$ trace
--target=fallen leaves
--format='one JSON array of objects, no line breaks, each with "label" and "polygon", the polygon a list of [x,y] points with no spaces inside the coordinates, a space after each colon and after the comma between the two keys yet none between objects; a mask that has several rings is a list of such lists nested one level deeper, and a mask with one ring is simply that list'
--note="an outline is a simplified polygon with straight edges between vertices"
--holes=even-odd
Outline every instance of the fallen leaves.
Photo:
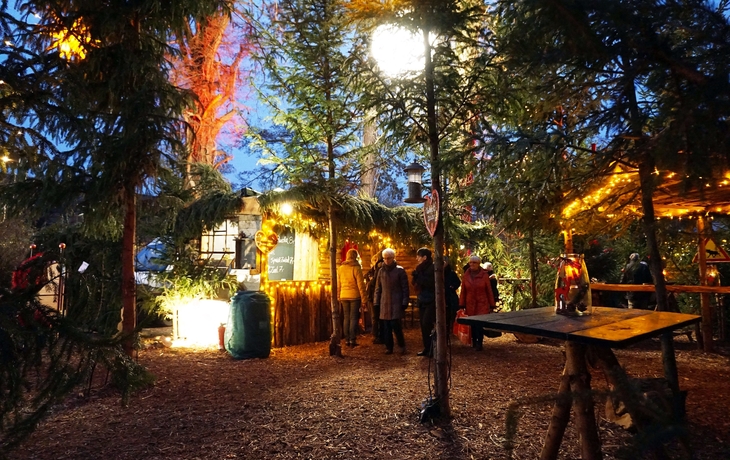
[{"label": "fallen leaves", "polygon": [[[382,345],[373,345],[369,337],[362,337],[357,348],[344,350],[345,358],[329,358],[326,342],[272,350],[270,358],[239,361],[215,350],[149,349],[141,351],[138,359],[158,377],[156,386],[134,396],[128,409],[119,408],[119,396],[96,385],[91,397],[78,399],[58,409],[11,458],[49,460],[89,458],[138,459],[216,459],[227,458],[276,459],[305,458],[328,459],[507,459],[505,419],[510,402],[520,400],[541,401],[521,406],[512,459],[538,459],[551,411],[551,404],[542,400],[556,391],[564,360],[559,343],[524,344],[507,334],[485,342],[484,351],[478,353],[460,343],[452,343],[450,400],[453,419],[437,425],[417,423],[422,402],[432,394],[428,359],[414,355],[384,355]],[[703,440],[693,445],[696,459],[728,458],[730,396],[726,379],[730,371],[726,357],[704,354],[678,342],[677,360],[683,388],[691,389],[687,403],[690,437]],[[650,343],[617,352],[618,359],[636,376],[662,375],[661,351]],[[632,435],[600,418],[599,425],[605,460],[633,458],[629,446]],[[580,458],[579,442],[571,422],[561,448],[561,458]],[[416,327],[405,330],[409,349],[419,350],[420,332]],[[593,373],[594,389],[605,390],[605,380],[600,373]],[[603,401],[597,401],[596,412],[601,417]]]}]

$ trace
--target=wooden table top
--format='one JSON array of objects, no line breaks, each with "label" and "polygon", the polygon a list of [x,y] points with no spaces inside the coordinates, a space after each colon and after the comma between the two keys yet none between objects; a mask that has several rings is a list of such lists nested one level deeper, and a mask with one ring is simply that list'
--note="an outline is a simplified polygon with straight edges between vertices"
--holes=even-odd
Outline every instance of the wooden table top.
[{"label": "wooden table top", "polygon": [[648,310],[594,307],[593,314],[585,316],[571,316],[557,315],[552,307],[544,307],[501,313],[496,313],[459,318],[458,323],[470,325],[480,325],[487,328],[506,332],[521,333],[562,340],[572,341],[589,345],[607,346],[613,348],[625,346],[701,321],[701,316],[668,312],[658,312]]}]

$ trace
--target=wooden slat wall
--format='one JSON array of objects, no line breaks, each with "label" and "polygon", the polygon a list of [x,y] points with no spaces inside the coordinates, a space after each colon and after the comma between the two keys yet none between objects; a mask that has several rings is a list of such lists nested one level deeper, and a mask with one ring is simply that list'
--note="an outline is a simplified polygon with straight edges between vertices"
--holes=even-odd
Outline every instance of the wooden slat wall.
[{"label": "wooden slat wall", "polygon": [[318,240],[314,239],[310,234],[302,232],[296,232],[295,237],[295,251],[294,280],[312,280],[318,278],[318,273],[319,263],[318,265],[319,249]]},{"label": "wooden slat wall", "polygon": [[273,341],[273,347],[279,347],[323,341],[328,339],[332,333],[332,326],[330,302],[330,289],[328,284],[318,281],[286,281],[286,282],[269,282],[269,294],[272,299]]}]

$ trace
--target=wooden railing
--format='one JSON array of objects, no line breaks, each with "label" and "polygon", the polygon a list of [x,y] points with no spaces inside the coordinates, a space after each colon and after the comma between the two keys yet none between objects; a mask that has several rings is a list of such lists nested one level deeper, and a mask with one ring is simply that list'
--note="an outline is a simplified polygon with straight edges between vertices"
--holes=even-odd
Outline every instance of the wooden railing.
[{"label": "wooden railing", "polygon": [[[668,292],[681,293],[703,293],[730,294],[730,286],[710,286],[688,285],[677,285],[667,284],[666,288]],[[626,292],[630,291],[635,292],[655,292],[655,286],[648,284],[641,285],[623,284],[591,283],[591,290],[613,291]]]}]

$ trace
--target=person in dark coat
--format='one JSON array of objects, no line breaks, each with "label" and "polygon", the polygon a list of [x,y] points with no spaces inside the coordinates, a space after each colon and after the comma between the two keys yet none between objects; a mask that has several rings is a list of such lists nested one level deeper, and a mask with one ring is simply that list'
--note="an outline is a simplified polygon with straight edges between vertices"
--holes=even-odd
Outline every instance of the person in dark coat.
[{"label": "person in dark coat", "polygon": [[377,280],[377,275],[383,264],[383,260],[381,254],[375,254],[372,258],[371,267],[365,276],[367,300],[367,306],[371,314],[373,342],[375,344],[384,344],[383,335],[383,328],[381,324],[380,317],[379,305],[374,305],[374,297]]},{"label": "person in dark coat", "polygon": [[452,267],[448,257],[444,257],[444,274],[445,296],[446,309],[447,317],[448,331],[452,331],[456,314],[459,308],[459,298],[457,291],[461,285],[461,281],[459,277]]},{"label": "person in dark coat", "polygon": [[[633,274],[633,284],[641,285],[642,284],[649,284],[653,285],[653,278],[648,264],[648,260],[644,258],[637,266]],[[650,300],[652,296],[652,292],[633,292],[633,300],[629,302],[629,308],[644,309],[649,309]]]},{"label": "person in dark coat", "polygon": [[417,303],[419,310],[419,314],[423,346],[423,350],[417,353],[418,356],[432,356],[432,341],[431,336],[435,323],[436,318],[435,305],[435,289],[434,266],[431,251],[425,247],[418,250],[416,256],[418,265],[412,273],[412,282],[417,292]]},{"label": "person in dark coat", "polygon": [[499,305],[500,298],[498,288],[498,276],[494,273],[493,266],[491,262],[486,262],[484,265],[484,269],[489,276],[491,288],[492,288],[492,292],[494,297],[495,305]]},{"label": "person in dark coat", "polygon": [[388,248],[382,251],[384,264],[378,273],[374,296],[374,304],[380,311],[381,324],[384,328],[384,340],[386,347],[386,354],[392,354],[394,345],[393,334],[395,335],[401,354],[406,354],[406,349],[401,320],[408,305],[409,297],[409,288],[408,277],[402,266],[398,265],[395,259],[395,250]]},{"label": "person in dark coat", "polygon": [[[640,262],[640,257],[638,253],[632,253],[629,257],[629,261],[626,265],[622,271],[621,284],[634,284],[634,275],[638,266]],[[634,297],[636,293],[633,291],[627,291],[625,294],[625,299],[626,297],[628,307],[633,309]]]}]

